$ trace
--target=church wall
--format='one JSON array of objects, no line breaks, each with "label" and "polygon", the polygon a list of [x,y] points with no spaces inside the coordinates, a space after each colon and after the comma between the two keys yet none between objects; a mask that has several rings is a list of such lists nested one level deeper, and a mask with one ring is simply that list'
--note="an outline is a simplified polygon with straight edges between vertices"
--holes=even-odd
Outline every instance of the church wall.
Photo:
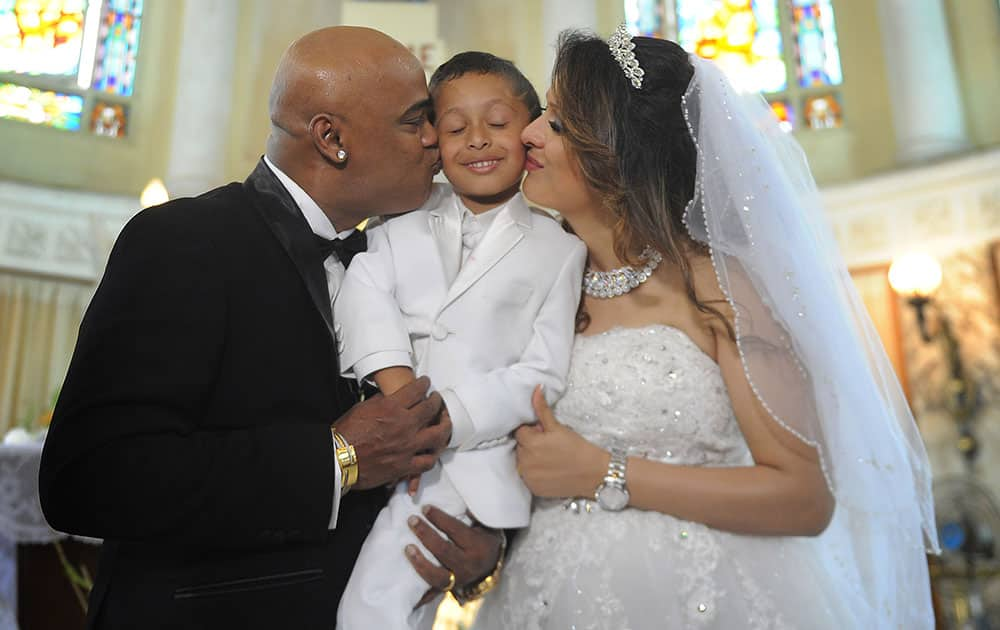
[{"label": "church wall", "polygon": [[[0,178],[65,188],[134,195],[154,176],[164,177],[168,165],[174,97],[180,80],[176,72],[181,36],[178,32],[182,2],[147,2],[137,88],[132,104],[129,137],[117,141],[0,120],[0,142],[15,149],[0,152]],[[876,3],[869,0],[835,0],[835,5],[845,82],[842,91],[845,108],[844,128],[798,134],[820,185],[838,184],[891,170],[896,166],[890,99]],[[219,183],[244,177],[260,154],[267,131],[267,93],[275,64],[288,43],[303,32],[340,21],[341,0],[291,0],[277,4],[268,0],[239,0],[236,70],[232,92],[216,96],[232,100],[224,172],[217,174]],[[549,80],[546,49],[555,43],[543,41],[543,0],[438,0],[438,36],[445,42],[448,54],[467,49],[482,49],[513,59],[542,93]],[[970,144],[973,149],[1000,144],[1000,117],[995,115],[995,104],[1000,100],[1000,10],[994,0],[943,0],[947,10],[953,48],[963,94]],[[621,0],[596,0],[597,31],[608,32],[624,17]],[[223,42],[200,42],[207,47]]]},{"label": "church wall", "polygon": [[[877,4],[868,0],[836,0],[835,5],[845,82],[841,91],[846,112],[844,128],[797,133],[820,185],[837,184],[889,171],[896,167],[892,114]],[[295,0],[289,9],[266,2],[246,1],[241,16],[238,58],[253,62],[241,64],[234,93],[232,150],[227,172],[229,179],[243,176],[259,155],[266,132],[266,97],[273,69],[286,44],[297,35],[339,18],[341,3]],[[445,42],[447,55],[463,50],[480,49],[512,59],[542,94],[549,84],[546,50],[555,42],[543,42],[542,0],[438,0],[438,36]],[[1000,102],[1000,46],[998,10],[992,0],[946,0],[953,34],[953,46],[962,84],[972,148],[992,146],[1000,142],[1000,119],[993,114],[992,103]],[[597,0],[597,30],[605,34],[624,18],[621,0]]]},{"label": "church wall", "polygon": [[951,40],[964,101],[966,120],[971,145],[978,148],[992,146],[1000,143],[1000,117],[997,113],[997,105],[1000,101],[1000,9],[996,0],[945,0]]}]

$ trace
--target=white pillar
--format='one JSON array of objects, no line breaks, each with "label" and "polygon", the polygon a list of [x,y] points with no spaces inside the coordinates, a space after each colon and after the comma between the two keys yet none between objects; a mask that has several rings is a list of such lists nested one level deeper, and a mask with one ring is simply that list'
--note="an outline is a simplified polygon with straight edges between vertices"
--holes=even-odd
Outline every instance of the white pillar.
[{"label": "white pillar", "polygon": [[559,34],[565,29],[585,29],[593,31],[597,31],[597,15],[596,0],[543,0],[543,44],[545,52],[545,64],[546,72],[551,72],[555,59],[556,47]]},{"label": "white pillar", "polygon": [[182,24],[179,31],[180,45],[169,160],[164,180],[171,197],[196,195],[225,183],[224,171],[229,128],[239,15],[238,0],[186,0],[183,4]]},{"label": "white pillar", "polygon": [[963,109],[942,0],[879,0],[879,11],[896,138],[898,161],[905,163],[920,162],[964,150],[968,147]]}]

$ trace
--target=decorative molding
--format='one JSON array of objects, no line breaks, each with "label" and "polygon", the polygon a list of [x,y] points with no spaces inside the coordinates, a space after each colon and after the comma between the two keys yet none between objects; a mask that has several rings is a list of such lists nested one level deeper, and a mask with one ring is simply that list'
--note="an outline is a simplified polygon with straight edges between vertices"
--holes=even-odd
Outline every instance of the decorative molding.
[{"label": "decorative molding", "polygon": [[946,256],[954,251],[1000,238],[1000,150],[993,150],[929,165],[893,172],[844,185],[825,188],[821,195],[848,267],[856,267],[888,262],[900,254],[918,249],[939,256]]},{"label": "decorative molding", "polygon": [[123,226],[139,209],[138,199],[130,197],[54,189],[5,181],[0,181],[0,270],[25,273],[93,283],[98,280],[112,244]]}]

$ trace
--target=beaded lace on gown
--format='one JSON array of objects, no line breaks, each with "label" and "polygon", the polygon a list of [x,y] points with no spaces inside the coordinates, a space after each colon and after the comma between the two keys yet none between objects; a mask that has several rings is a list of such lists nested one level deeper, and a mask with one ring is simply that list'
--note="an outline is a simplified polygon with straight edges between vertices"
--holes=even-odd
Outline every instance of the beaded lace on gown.
[{"label": "beaded lace on gown", "polygon": [[[591,629],[638,630],[765,628],[845,629],[859,627],[851,612],[838,605],[822,566],[837,559],[823,559],[822,538],[764,537],[731,534],[659,513],[628,508],[614,514],[578,501],[576,511],[564,500],[536,499],[531,525],[516,536],[499,588],[485,599],[475,630]],[[679,330],[661,324],[640,328],[616,328],[594,336],[576,337],[567,391],[555,410],[559,420],[600,446],[625,448],[629,454],[677,464],[704,466],[745,466],[754,463],[734,414],[718,365]]]}]

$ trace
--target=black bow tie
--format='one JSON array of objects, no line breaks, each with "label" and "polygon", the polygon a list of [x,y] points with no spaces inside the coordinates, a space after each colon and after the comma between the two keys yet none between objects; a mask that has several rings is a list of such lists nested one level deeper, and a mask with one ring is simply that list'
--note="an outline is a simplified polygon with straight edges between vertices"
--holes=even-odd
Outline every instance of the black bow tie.
[{"label": "black bow tie", "polygon": [[366,251],[367,245],[367,238],[365,232],[361,230],[356,230],[344,239],[335,238],[331,240],[314,234],[314,239],[321,256],[321,260],[325,260],[331,254],[336,254],[337,257],[346,268],[355,254]]}]

